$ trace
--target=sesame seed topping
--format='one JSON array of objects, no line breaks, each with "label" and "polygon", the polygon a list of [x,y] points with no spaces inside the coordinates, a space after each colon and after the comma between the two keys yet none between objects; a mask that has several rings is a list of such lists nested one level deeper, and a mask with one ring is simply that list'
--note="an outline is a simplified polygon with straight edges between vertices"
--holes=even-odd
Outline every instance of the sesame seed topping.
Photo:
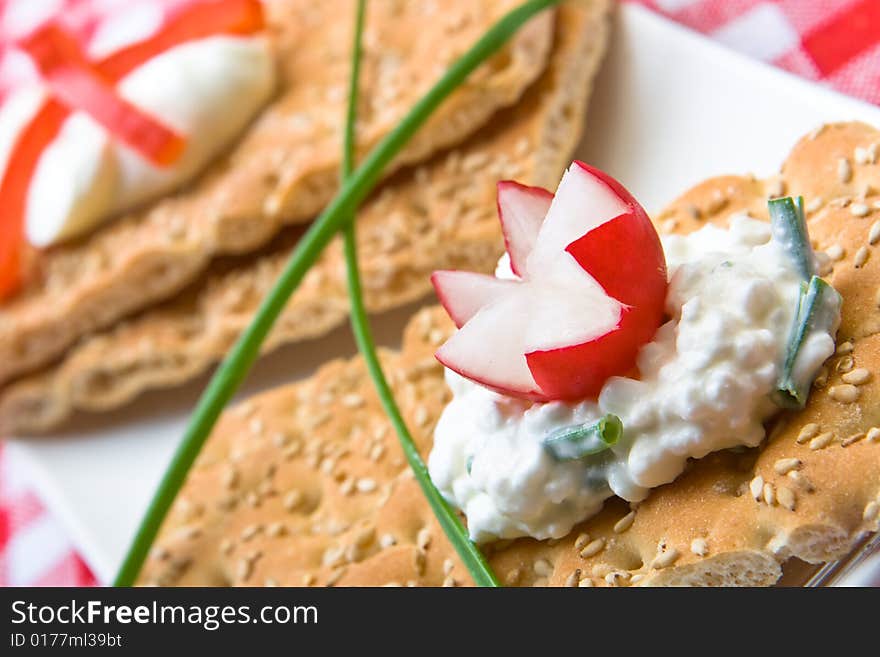
[{"label": "sesame seed topping", "polygon": [[691,543],[691,552],[698,556],[706,556],[708,553],[708,544],[705,538],[698,537],[694,539]]},{"label": "sesame seed topping", "polygon": [[840,158],[838,161],[837,172],[838,178],[841,183],[848,183],[852,178],[852,166],[847,158]]},{"label": "sesame seed topping", "polygon": [[224,473],[223,480],[223,484],[225,488],[230,490],[235,488],[237,486],[239,479],[239,473],[235,468],[231,468]]},{"label": "sesame seed topping", "polygon": [[372,447],[369,454],[370,459],[375,462],[379,461],[385,453],[385,448],[382,444],[377,444]]},{"label": "sesame seed topping", "polygon": [[589,534],[585,533],[580,533],[575,542],[575,548],[579,550],[586,546],[590,542],[590,538]]},{"label": "sesame seed topping", "polygon": [[870,501],[865,507],[863,513],[863,519],[868,522],[872,521],[880,515],[880,504],[876,501]]},{"label": "sesame seed topping", "polygon": [[814,197],[807,203],[806,208],[807,213],[813,213],[819,210],[824,205],[824,200],[820,197]]},{"label": "sesame seed topping", "polygon": [[863,267],[866,263],[869,257],[870,253],[867,247],[863,245],[857,251],[853,263],[855,268],[859,268]]},{"label": "sesame seed topping", "polygon": [[364,405],[365,401],[363,397],[360,394],[354,393],[343,395],[341,402],[344,406],[348,408],[358,408]]},{"label": "sesame seed topping", "polygon": [[588,558],[594,556],[603,550],[605,546],[605,538],[597,538],[586,545],[580,552],[580,556],[583,558]]},{"label": "sesame seed topping", "polygon": [[756,475],[751,481],[749,485],[749,489],[751,494],[756,501],[760,501],[762,498],[764,485],[764,481],[762,475]]},{"label": "sesame seed topping", "polygon": [[850,372],[854,367],[854,360],[851,355],[847,355],[838,361],[835,367],[836,370],[843,373]]},{"label": "sesame seed topping", "polygon": [[264,423],[262,419],[258,417],[250,419],[249,426],[250,431],[255,435],[259,435],[262,434],[264,427]]},{"label": "sesame seed topping", "polygon": [[591,588],[595,586],[593,580],[588,577],[581,579],[578,583],[578,587],[583,588]]},{"label": "sesame seed topping", "polygon": [[419,406],[415,411],[414,419],[417,425],[421,427],[426,425],[429,420],[429,412],[425,406]]},{"label": "sesame seed topping", "polygon": [[870,212],[869,206],[863,203],[854,203],[850,205],[850,212],[853,216],[861,218],[867,216]]},{"label": "sesame seed topping", "polygon": [[871,427],[868,431],[866,435],[868,442],[880,442],[880,428],[876,427]]},{"label": "sesame seed topping", "polygon": [[387,533],[381,536],[379,540],[379,545],[383,548],[388,548],[396,545],[397,541],[394,535]]},{"label": "sesame seed topping", "polygon": [[581,569],[575,569],[567,578],[564,585],[567,587],[578,587],[580,581],[581,573]]},{"label": "sesame seed topping", "polygon": [[869,230],[868,240],[869,244],[873,245],[880,241],[880,220],[873,223]]},{"label": "sesame seed topping", "polygon": [[219,544],[220,550],[223,555],[229,555],[235,549],[235,542],[228,538],[224,538]]},{"label": "sesame seed topping", "polygon": [[341,578],[343,577],[346,572],[346,568],[340,568],[333,572],[328,579],[326,585],[327,587],[331,587],[338,583]]},{"label": "sesame seed topping", "polygon": [[622,586],[629,582],[630,576],[628,572],[620,571],[612,571],[605,575],[604,580],[610,586]]},{"label": "sesame seed topping", "polygon": [[369,478],[362,478],[357,481],[356,486],[358,491],[362,493],[368,493],[372,492],[377,488],[377,484],[373,479]]},{"label": "sesame seed topping", "polygon": [[794,511],[796,504],[796,497],[794,492],[789,488],[785,486],[779,486],[777,489],[777,497],[779,504],[790,511]]},{"label": "sesame seed topping", "polygon": [[830,432],[824,432],[811,440],[809,444],[809,448],[814,451],[820,450],[825,448],[833,441],[834,435]]},{"label": "sesame seed topping", "polygon": [[247,541],[253,538],[258,533],[262,530],[262,525],[258,524],[246,526],[242,531],[240,537],[242,541]]},{"label": "sesame seed topping", "polygon": [[430,545],[431,539],[431,534],[430,530],[426,528],[422,528],[417,535],[416,543],[419,549],[424,550]]},{"label": "sesame seed topping", "polygon": [[678,226],[678,221],[673,218],[664,221],[661,225],[661,230],[665,233],[671,233],[675,231]]},{"label": "sesame seed topping", "polygon": [[671,548],[657,555],[654,559],[651,565],[652,568],[657,570],[666,568],[674,564],[680,556],[679,551],[675,548]]},{"label": "sesame seed topping", "polygon": [[628,530],[633,524],[635,517],[635,511],[630,511],[629,513],[619,520],[617,522],[614,526],[613,529],[614,532],[619,534],[624,532]]},{"label": "sesame seed topping", "polygon": [[859,398],[859,389],[854,385],[846,383],[833,386],[828,389],[828,393],[831,398],[841,403],[853,403]]},{"label": "sesame seed topping", "polygon": [[285,534],[286,534],[287,530],[286,526],[280,522],[275,522],[270,524],[267,528],[266,532],[269,537],[276,538]]},{"label": "sesame seed topping", "polygon": [[847,447],[851,445],[864,439],[866,434],[863,432],[857,432],[849,436],[841,441],[841,447]]},{"label": "sesame seed topping", "polygon": [[851,353],[854,349],[853,343],[849,341],[846,341],[837,346],[835,353],[837,355],[843,355]]},{"label": "sesame seed topping", "polygon": [[316,580],[316,576],[312,573],[305,573],[302,578],[302,582],[304,586],[313,586]]},{"label": "sesame seed topping", "polygon": [[454,578],[450,576],[446,576],[443,581],[442,585],[444,586],[442,587],[453,587],[457,586],[457,582]]},{"label": "sesame seed topping", "polygon": [[828,257],[833,261],[838,261],[842,260],[845,254],[845,250],[839,244],[835,244],[828,248],[825,252]]},{"label": "sesame seed topping", "polygon": [[533,567],[535,574],[541,577],[550,577],[553,572],[553,568],[551,564],[545,559],[537,559],[534,564]]},{"label": "sesame seed topping", "polygon": [[775,505],[776,501],[776,492],[775,488],[772,483],[766,482],[763,487],[763,498],[765,503],[769,506]]},{"label": "sesame seed topping", "polygon": [[802,463],[799,458],[784,458],[776,461],[774,465],[774,469],[778,475],[784,475],[793,470],[795,470],[801,467]]},{"label": "sesame seed topping", "polygon": [[444,575],[449,575],[454,568],[454,563],[452,559],[448,558],[443,561],[443,569]]},{"label": "sesame seed topping", "polygon": [[288,511],[292,511],[299,505],[302,500],[302,494],[299,490],[293,489],[286,494],[284,498],[283,503],[284,508]]},{"label": "sesame seed topping", "polygon": [[810,423],[803,426],[796,440],[797,443],[802,444],[814,437],[819,433],[819,426],[815,423]]},{"label": "sesame seed topping", "polygon": [[848,372],[841,377],[844,382],[853,385],[861,385],[869,381],[871,377],[871,372],[865,368],[857,368]]}]

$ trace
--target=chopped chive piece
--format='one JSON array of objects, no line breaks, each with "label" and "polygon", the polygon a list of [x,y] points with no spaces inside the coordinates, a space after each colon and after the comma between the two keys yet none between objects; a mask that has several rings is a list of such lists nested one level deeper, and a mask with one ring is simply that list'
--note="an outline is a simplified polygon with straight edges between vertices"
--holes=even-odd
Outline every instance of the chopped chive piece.
[{"label": "chopped chive piece", "polygon": [[571,461],[583,459],[587,456],[594,455],[606,450],[618,442],[623,432],[623,425],[619,417],[613,414],[607,414],[594,423],[559,428],[554,431],[543,441],[543,445],[554,458],[559,461]]},{"label": "chopped chive piece", "polygon": [[803,408],[807,400],[814,373],[798,371],[797,363],[803,347],[810,334],[814,332],[831,333],[835,331],[838,323],[841,300],[839,293],[821,278],[813,275],[808,285],[803,284],[791,331],[789,335],[783,367],[774,401],[781,407],[794,409]]},{"label": "chopped chive piece", "polygon": [[[280,277],[265,297],[256,314],[217,370],[200,398],[180,443],[150,503],[114,581],[114,586],[130,586],[135,582],[152,544],[192,465],[226,405],[237,390],[260,353],[260,348],[280,314],[308,271],[334,236],[342,229],[359,204],[375,187],[385,169],[444,100],[478,67],[493,54],[524,24],[539,12],[557,4],[562,0],[527,0],[506,14],[448,68],[445,73],[366,157],[298,242]],[[437,504],[446,503],[441,496]]]},{"label": "chopped chive piece", "polygon": [[773,239],[783,248],[795,265],[804,282],[810,281],[812,276],[816,274],[818,269],[812,247],[809,239],[803,207],[803,198],[798,196],[796,200],[789,197],[768,200],[768,207],[771,220],[771,227]]},{"label": "chopped chive piece", "polygon": [[[344,247],[352,329],[355,339],[384,409],[396,431],[402,448],[411,468],[442,528],[478,586],[496,587],[500,584],[482,553],[470,539],[467,530],[458,514],[446,501],[431,480],[426,466],[408,429],[385,376],[376,349],[362,292],[357,254],[356,229],[353,212],[343,230]],[[356,114],[361,53],[361,40],[366,0],[358,0],[347,113],[344,132],[341,180],[343,184],[348,180],[354,167]]]}]

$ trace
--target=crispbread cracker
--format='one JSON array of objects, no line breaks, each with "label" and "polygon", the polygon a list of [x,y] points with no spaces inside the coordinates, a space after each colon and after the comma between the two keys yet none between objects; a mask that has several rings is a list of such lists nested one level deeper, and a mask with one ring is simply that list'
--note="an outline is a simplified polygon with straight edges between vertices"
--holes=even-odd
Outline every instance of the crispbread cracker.
[{"label": "crispbread cracker", "polygon": [[[724,225],[733,212],[745,209],[765,219],[767,194],[801,194],[826,201],[809,214],[810,230],[820,250],[839,244],[846,255],[835,264],[830,279],[845,297],[837,354],[827,362],[804,411],[781,416],[760,449],[718,452],[693,463],[674,483],[659,488],[633,510],[619,499],[608,500],[603,511],[558,541],[514,540],[488,545],[492,567],[506,585],[772,585],[780,576],[782,563],[793,556],[815,564],[842,556],[861,532],[876,531],[880,513],[880,388],[875,373],[880,361],[880,334],[871,328],[880,309],[862,300],[862,288],[874,294],[880,281],[880,259],[871,257],[856,270],[852,256],[866,243],[880,211],[877,207],[880,163],[854,165],[852,181],[837,181],[838,160],[880,141],[880,132],[861,124],[839,124],[799,142],[783,167],[784,191],[778,182],[732,177],[713,178],[686,193],[659,217],[667,227],[689,232],[708,220]],[[191,473],[141,577],[141,583],[251,585],[457,585],[471,582],[407,469],[360,358],[327,364],[311,379],[260,395],[226,413]],[[437,307],[419,312],[407,327],[402,351],[381,354],[399,403],[423,455],[429,452],[434,425],[450,395],[432,353],[453,330],[444,312]],[[868,371],[855,402],[843,402],[835,388],[860,367]],[[856,217],[845,196],[872,207],[868,217]],[[867,199],[855,200],[867,188]]]},{"label": "crispbread cracker", "polygon": [[[582,128],[586,99],[605,44],[607,4],[602,1],[561,6],[554,48],[547,70],[514,108],[509,109],[457,150],[446,153],[418,169],[396,175],[379,194],[365,204],[357,219],[360,257],[366,301],[371,312],[383,311],[420,297],[430,291],[429,273],[442,267],[491,271],[503,247],[495,206],[495,181],[507,177],[538,185],[554,186],[568,162]],[[108,332],[87,338],[73,349],[58,366],[9,385],[0,394],[0,427],[9,432],[41,432],[65,419],[72,409],[100,411],[121,405],[144,390],[177,384],[204,371],[229,349],[279,275],[290,251],[289,236],[273,253],[232,271],[216,271],[198,290]],[[348,305],[341,245],[337,239],[317,263],[291,301],[264,348],[320,335],[346,320]]]},{"label": "crispbread cracker", "polygon": [[[0,382],[49,362],[82,336],[110,325],[118,319],[174,295],[203,272],[216,255],[249,253],[267,242],[283,225],[311,219],[336,191],[341,151],[341,128],[347,96],[354,0],[267,0],[268,21],[278,55],[280,79],[277,98],[257,118],[230,153],[220,159],[191,186],[126,217],[111,222],[83,240],[48,251],[38,258],[33,279],[22,293],[0,306]],[[518,4],[518,0],[451,0],[441,3],[388,1],[369,3],[365,32],[358,151],[362,156],[395,127],[406,112],[442,74],[447,66],[502,15]],[[496,110],[516,102],[526,87],[543,71],[552,41],[553,12],[543,12],[517,33],[508,45],[459,87],[412,140],[388,171],[425,158],[435,151],[459,142],[487,121]]]}]

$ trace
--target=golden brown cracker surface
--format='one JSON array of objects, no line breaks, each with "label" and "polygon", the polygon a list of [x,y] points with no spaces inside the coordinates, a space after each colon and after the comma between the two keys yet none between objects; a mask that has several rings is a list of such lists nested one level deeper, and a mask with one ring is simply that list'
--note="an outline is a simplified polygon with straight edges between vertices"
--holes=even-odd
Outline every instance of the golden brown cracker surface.
[{"label": "golden brown cracker surface", "polygon": [[[420,298],[430,291],[429,273],[438,268],[456,268],[491,271],[503,248],[495,205],[495,186],[498,179],[511,178],[535,185],[554,186],[568,162],[581,132],[590,82],[604,50],[607,4],[593,1],[561,6],[549,67],[515,107],[506,110],[464,144],[411,171],[401,172],[364,205],[357,218],[360,263],[367,306],[373,312],[380,312]],[[58,365],[10,384],[0,391],[0,427],[9,432],[42,432],[64,420],[75,409],[102,411],[121,405],[147,389],[176,385],[205,371],[231,347],[279,275],[289,255],[293,236],[283,236],[271,252],[233,269],[217,265],[197,288],[176,300],[103,333],[84,338]],[[265,346],[266,351],[282,344],[321,335],[346,320],[348,305],[341,241],[332,243],[292,298]]]},{"label": "golden brown cracker surface", "polygon": [[[692,463],[674,483],[658,488],[641,504],[630,506],[615,498],[561,541],[503,540],[487,547],[492,565],[505,584],[530,586],[771,585],[781,576],[781,564],[793,556],[813,564],[840,557],[862,532],[877,531],[880,508],[880,397],[876,373],[880,359],[880,334],[870,328],[880,308],[861,299],[875,293],[880,275],[870,254],[874,223],[879,220],[880,163],[853,154],[880,144],[880,132],[862,124],[838,124],[806,138],[795,147],[776,180],[724,177],[704,182],[677,199],[659,218],[670,229],[689,231],[708,221],[724,224],[732,213],[744,209],[763,217],[768,195],[804,194],[809,208],[809,226],[818,250],[843,252],[827,275],[845,297],[837,352],[824,366],[804,411],[780,415],[760,449],[720,452]],[[227,412],[191,473],[141,578],[141,583],[263,585],[464,585],[470,581],[409,473],[360,358],[329,363],[310,379],[260,395]],[[450,395],[432,353],[453,329],[442,310],[435,308],[420,311],[408,325],[401,351],[381,355],[403,413],[424,456],[429,452],[434,424]],[[836,164],[842,157],[853,157],[853,175],[842,182]],[[854,256],[866,244],[870,253],[864,263]]]},{"label": "golden brown cracker surface", "polygon": [[[277,52],[279,86],[276,98],[257,118],[231,151],[216,161],[193,185],[106,225],[84,239],[46,251],[38,257],[33,278],[21,293],[0,305],[0,383],[49,362],[83,336],[175,294],[200,275],[217,255],[249,253],[270,240],[284,225],[309,220],[329,201],[337,187],[355,0],[267,0],[269,30]],[[362,156],[388,134],[417,100],[440,78],[447,66],[500,17],[519,3],[515,0],[449,0],[443,3],[388,1],[370,3],[365,28],[358,152]],[[552,43],[553,12],[544,12],[519,31],[504,49],[482,66],[442,105],[387,171],[424,159],[434,151],[456,144],[484,124],[498,109],[513,104],[544,69]]]}]

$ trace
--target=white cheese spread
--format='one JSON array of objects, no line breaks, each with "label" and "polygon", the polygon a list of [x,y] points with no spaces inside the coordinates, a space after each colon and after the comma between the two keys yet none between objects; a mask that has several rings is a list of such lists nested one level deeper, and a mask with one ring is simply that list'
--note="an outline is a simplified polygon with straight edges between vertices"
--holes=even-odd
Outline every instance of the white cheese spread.
[{"label": "white cheese spread", "polygon": [[[60,132],[41,156],[29,188],[25,226],[28,242],[42,248],[87,232],[109,218],[177,188],[191,179],[236,138],[268,100],[274,87],[275,68],[270,46],[264,37],[217,36],[182,44],[154,57],[122,79],[117,86],[120,95],[187,138],[186,150],[172,167],[157,167],[117,140],[85,113],[75,112],[64,123]],[[13,93],[0,110],[0,167],[5,169],[14,140],[40,107],[45,91],[32,86]]]},{"label": "white cheese spread", "polygon": [[[670,320],[659,329],[653,341],[642,348],[638,357],[640,380],[615,376],[606,382],[597,401],[534,403],[499,395],[447,370],[446,377],[454,396],[439,420],[429,461],[431,478],[451,503],[465,512],[471,537],[477,541],[530,536],[540,539],[563,537],[577,523],[596,513],[612,494],[633,502],[643,500],[651,488],[670,482],[681,473],[688,458],[700,458],[713,451],[739,446],[758,446],[765,434],[763,423],[779,410],[772,402],[800,293],[801,279],[790,258],[771,237],[769,224],[742,215],[733,217],[729,231],[709,225],[687,236],[670,235],[662,239],[671,278],[665,308]],[[576,461],[556,461],[541,442],[553,429],[596,421],[609,412],[621,418],[625,430],[617,444],[602,453]],[[806,337],[798,357],[797,369],[813,377],[834,348],[833,334],[816,331]],[[501,260],[496,276],[512,277],[506,259]]]}]

